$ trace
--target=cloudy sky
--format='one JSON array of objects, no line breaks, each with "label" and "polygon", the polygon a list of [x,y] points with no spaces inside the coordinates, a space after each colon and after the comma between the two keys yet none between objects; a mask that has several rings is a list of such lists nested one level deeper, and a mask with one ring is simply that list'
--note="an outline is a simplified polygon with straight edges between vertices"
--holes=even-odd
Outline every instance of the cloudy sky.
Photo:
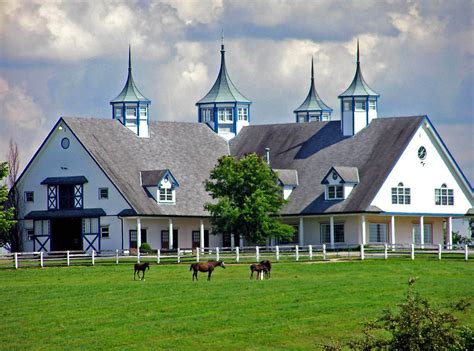
[{"label": "cloudy sky", "polygon": [[474,184],[474,1],[396,1],[309,1],[282,0],[264,1],[183,0],[143,1],[38,1],[0,0],[0,160],[6,156],[8,140],[12,137],[19,145],[24,166],[60,116],[88,116],[111,118],[110,102],[121,90],[126,80],[128,43],[132,46],[134,78],[142,93],[152,100],[151,119],[196,122],[197,118],[195,102],[206,94],[214,82],[219,66],[219,51],[221,28],[225,34],[226,56],[229,73],[239,90],[252,100],[252,122],[258,124],[295,121],[292,111],[304,100],[309,87],[310,61],[314,55],[317,89],[323,100],[335,110],[334,116],[339,119],[338,95],[352,82],[355,66],[356,39],[360,40],[362,69],[367,83],[380,94],[379,116],[428,115],[472,184]]}]

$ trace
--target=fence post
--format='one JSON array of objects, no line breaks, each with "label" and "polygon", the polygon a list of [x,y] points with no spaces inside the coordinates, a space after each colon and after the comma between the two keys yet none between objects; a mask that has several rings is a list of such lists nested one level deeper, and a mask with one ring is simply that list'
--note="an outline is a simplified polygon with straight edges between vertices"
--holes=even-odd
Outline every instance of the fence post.
[{"label": "fence post", "polygon": [[19,266],[18,261],[18,254],[16,251],[14,254],[14,259],[15,269],[18,269]]},{"label": "fence post", "polygon": [[308,246],[309,254],[309,259],[312,260],[313,258],[313,254],[312,245],[310,245]]},{"label": "fence post", "polygon": [[160,263],[161,253],[160,249],[157,249],[157,264],[158,264]]},{"label": "fence post", "polygon": [[326,260],[326,244],[324,244],[322,245],[323,255],[323,260]]},{"label": "fence post", "polygon": [[196,248],[196,262],[200,262],[200,258],[199,256],[200,252],[200,248],[198,248],[200,247]]},{"label": "fence post", "polygon": [[219,261],[220,255],[219,251],[219,247],[216,247],[216,261]]},{"label": "fence post", "polygon": [[468,246],[466,243],[465,248],[465,259],[467,262],[468,258]]},{"label": "fence post", "polygon": [[138,247],[137,252],[137,263],[140,263],[140,251]]},{"label": "fence post", "polygon": [[360,247],[360,252],[361,260],[365,260],[365,257],[364,246],[362,243]]},{"label": "fence post", "polygon": [[259,262],[260,260],[260,255],[259,248],[260,247],[256,246],[256,261]]},{"label": "fence post", "polygon": [[442,245],[440,244],[438,244],[438,259],[441,260],[442,258]]},{"label": "fence post", "polygon": [[70,252],[71,251],[67,250],[67,266],[70,266]]},{"label": "fence post", "polygon": [[299,259],[299,246],[297,245],[295,245],[295,258],[297,262]]},{"label": "fence post", "polygon": [[240,260],[240,255],[239,251],[240,249],[238,245],[236,248],[235,246],[236,254],[236,262],[239,262]]},{"label": "fence post", "polygon": [[44,252],[42,250],[40,253],[40,265],[43,269],[44,265],[44,255],[43,257]]},{"label": "fence post", "polygon": [[412,242],[411,247],[411,259],[414,260],[415,258],[415,246]]},{"label": "fence post", "polygon": [[387,260],[388,258],[388,246],[385,242],[384,247],[384,259]]},{"label": "fence post", "polygon": [[95,250],[92,250],[92,264],[94,267],[95,263]]},{"label": "fence post", "polygon": [[119,262],[119,251],[120,250],[116,249],[116,263],[118,266]]},{"label": "fence post", "polygon": [[177,263],[180,263],[180,250],[181,249],[177,248]]},{"label": "fence post", "polygon": [[277,246],[275,247],[276,251],[276,260],[279,261],[280,259],[280,253],[279,246]]}]

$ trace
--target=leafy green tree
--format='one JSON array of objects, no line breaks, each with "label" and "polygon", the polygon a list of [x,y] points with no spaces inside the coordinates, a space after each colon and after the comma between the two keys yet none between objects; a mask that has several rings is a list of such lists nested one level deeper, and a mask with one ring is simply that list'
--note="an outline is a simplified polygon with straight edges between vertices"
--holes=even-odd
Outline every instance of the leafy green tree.
[{"label": "leafy green tree", "polygon": [[294,227],[281,223],[278,213],[286,202],[283,197],[283,193],[278,183],[278,177],[261,157],[253,153],[239,159],[231,156],[224,156],[219,159],[218,163],[210,173],[210,177],[205,183],[205,188],[217,202],[205,204],[205,209],[210,212],[213,232],[225,234],[239,234],[249,241],[257,243],[264,243],[266,239],[272,237],[290,239],[294,233]]},{"label": "leafy green tree", "polygon": [[[14,218],[14,208],[8,206],[8,201],[9,199],[7,187],[8,186],[4,185],[0,186],[0,247],[7,243],[3,240],[7,237],[9,232],[16,222],[13,218]],[[0,165],[0,184],[4,182],[4,178],[8,175],[8,163],[3,161]]]}]

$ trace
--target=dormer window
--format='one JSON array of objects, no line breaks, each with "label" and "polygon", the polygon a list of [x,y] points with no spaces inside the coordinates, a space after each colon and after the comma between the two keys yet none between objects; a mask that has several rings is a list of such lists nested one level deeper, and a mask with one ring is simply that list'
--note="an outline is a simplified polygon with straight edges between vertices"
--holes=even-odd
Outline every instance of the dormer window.
[{"label": "dormer window", "polygon": [[337,200],[344,199],[344,186],[342,185],[328,185],[327,188],[326,200]]},{"label": "dormer window", "polygon": [[142,186],[146,189],[148,195],[154,198],[158,204],[174,204],[176,201],[176,189],[179,185],[176,179],[172,174],[170,170],[166,169],[165,170],[161,170],[141,171],[140,173]]}]

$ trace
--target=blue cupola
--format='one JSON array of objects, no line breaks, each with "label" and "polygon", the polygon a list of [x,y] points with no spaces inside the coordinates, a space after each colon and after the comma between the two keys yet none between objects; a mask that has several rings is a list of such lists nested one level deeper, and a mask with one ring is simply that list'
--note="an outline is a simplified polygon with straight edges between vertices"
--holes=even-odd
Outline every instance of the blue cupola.
[{"label": "blue cupola", "polygon": [[225,60],[225,53],[223,41],[222,40],[221,51],[221,64],[218,76],[210,91],[200,100],[195,104],[198,108],[198,122],[207,124],[217,133],[224,138],[228,140],[238,134],[242,127],[250,125],[250,107],[251,101],[241,94],[232,82],[226,69]]},{"label": "blue cupola", "polygon": [[300,123],[318,121],[327,121],[331,119],[332,110],[329,106],[325,104],[319,96],[316,90],[314,80],[314,69],[313,58],[311,64],[311,78],[310,89],[306,98],[302,104],[294,111],[296,118],[296,122]]},{"label": "blue cupola", "polygon": [[128,77],[124,87],[120,94],[109,103],[112,105],[112,116],[140,137],[149,137],[149,106],[151,101],[142,94],[135,85],[132,75],[131,60],[131,49],[129,45]]},{"label": "blue cupola", "polygon": [[360,68],[359,49],[359,41],[357,41],[357,55],[356,72],[351,85],[338,97],[341,101],[341,128],[344,136],[352,136],[367,126],[371,121],[373,119],[377,118],[378,99],[380,95],[370,88],[364,79]]}]

